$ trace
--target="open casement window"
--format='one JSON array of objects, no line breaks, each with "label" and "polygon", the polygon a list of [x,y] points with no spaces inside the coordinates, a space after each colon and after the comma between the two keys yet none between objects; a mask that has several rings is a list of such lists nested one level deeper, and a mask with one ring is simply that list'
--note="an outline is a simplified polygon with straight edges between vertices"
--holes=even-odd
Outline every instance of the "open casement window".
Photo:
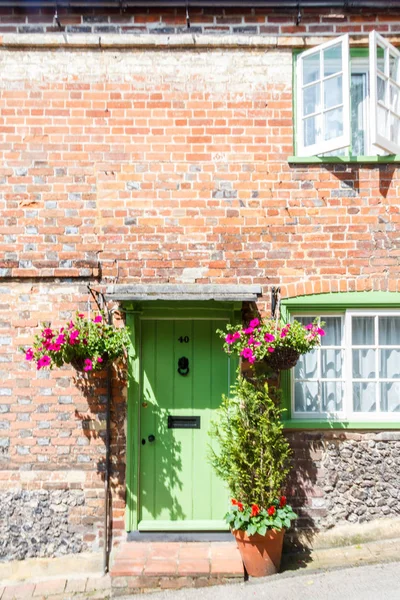
[{"label": "open casement window", "polygon": [[400,154],[400,52],[375,31],[370,33],[369,53],[370,69],[370,111],[371,143],[391,154]]},{"label": "open casement window", "polygon": [[297,114],[298,152],[299,156],[311,156],[342,149],[350,145],[350,126],[349,39],[348,34],[304,52],[298,57],[297,88],[297,98],[298,110]]}]

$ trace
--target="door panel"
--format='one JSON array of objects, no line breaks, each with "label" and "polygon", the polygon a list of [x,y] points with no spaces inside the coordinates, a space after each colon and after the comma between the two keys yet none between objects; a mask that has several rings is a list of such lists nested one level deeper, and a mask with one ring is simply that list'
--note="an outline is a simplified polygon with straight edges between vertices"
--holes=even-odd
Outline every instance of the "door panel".
[{"label": "door panel", "polygon": [[[210,423],[215,410],[220,404],[222,393],[229,393],[229,357],[222,351],[220,339],[215,332],[217,328],[225,328],[226,320],[198,320],[142,320],[142,339],[141,372],[142,392],[140,412],[141,416],[139,496],[140,510],[139,529],[182,529],[227,528],[222,519],[228,507],[228,494],[223,484],[215,475],[207,459],[208,447],[212,442],[208,434]],[[168,415],[200,417],[200,429],[168,429]],[[178,374],[178,360],[184,356],[190,362],[188,375]],[[155,441],[148,441],[151,435],[155,435]]]}]

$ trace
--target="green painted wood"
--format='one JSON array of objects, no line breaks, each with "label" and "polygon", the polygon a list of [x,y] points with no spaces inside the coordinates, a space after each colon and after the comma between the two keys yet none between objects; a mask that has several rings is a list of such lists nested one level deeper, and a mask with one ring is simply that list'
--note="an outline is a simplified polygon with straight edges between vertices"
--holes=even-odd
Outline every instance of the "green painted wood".
[{"label": "green painted wood", "polygon": [[138,480],[139,461],[137,440],[139,433],[139,383],[140,379],[139,364],[140,323],[138,313],[127,313],[126,322],[131,332],[131,342],[128,348],[128,391],[127,410],[126,473],[126,500],[127,508],[125,514],[125,524],[127,532],[137,528]]},{"label": "green painted wood", "polygon": [[347,157],[333,156],[313,156],[309,157],[291,156],[288,157],[288,163],[295,164],[349,164],[354,163],[361,164],[359,163],[371,164],[400,163],[400,155],[369,156],[361,156],[351,156]]},{"label": "green painted wood", "polygon": [[335,421],[331,420],[327,421],[317,420],[295,419],[297,420],[284,420],[284,429],[299,429],[303,430],[310,429],[345,429],[350,430],[354,429],[361,430],[395,430],[400,429],[400,422],[384,422],[380,421],[374,422],[351,422]]},{"label": "green painted wood", "polygon": [[[168,529],[188,528],[185,524],[190,523],[189,529],[221,529],[221,517],[225,514],[229,500],[225,487],[217,478],[207,460],[209,439],[208,431],[215,409],[220,405],[222,393],[229,393],[229,359],[222,349],[221,341],[215,331],[226,326],[227,319],[168,319],[164,318],[158,319],[142,319],[141,326],[142,351],[141,360],[140,442],[145,439],[145,444],[140,444],[139,529],[164,530],[166,522],[172,524]],[[168,429],[168,415],[183,416],[201,416],[201,429]],[[189,374],[184,377],[177,372],[178,360],[182,355],[189,359]],[[154,435],[156,439],[151,444],[148,440],[148,435]],[[179,342],[187,337],[189,343]]]},{"label": "green painted wood", "polygon": [[141,521],[139,524],[139,531],[228,531],[228,525],[222,520],[217,521],[215,520],[205,520],[201,521],[197,520],[184,520],[180,521],[159,520],[155,521]]},{"label": "green painted wood", "polygon": [[[304,313],[323,312],[327,313],[344,311],[348,309],[377,309],[400,308],[400,293],[384,291],[365,291],[363,292],[342,292],[318,294],[286,298],[281,301],[281,314],[284,321],[288,322],[292,314],[299,312]],[[283,371],[281,375],[282,405],[285,411],[282,418],[287,429],[390,429],[400,429],[400,422],[375,421],[367,422],[309,419],[291,419],[291,371]]]}]

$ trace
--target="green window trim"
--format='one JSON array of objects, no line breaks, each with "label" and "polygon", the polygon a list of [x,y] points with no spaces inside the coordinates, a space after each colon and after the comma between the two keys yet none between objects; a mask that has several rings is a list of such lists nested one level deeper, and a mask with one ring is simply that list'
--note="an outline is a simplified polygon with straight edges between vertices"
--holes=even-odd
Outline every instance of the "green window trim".
[{"label": "green window trim", "polygon": [[377,164],[400,163],[400,155],[388,155],[384,156],[368,156],[330,157],[321,157],[317,156],[307,157],[289,156],[287,160],[289,164]]},{"label": "green window trim", "polygon": [[[400,309],[400,293],[394,292],[373,291],[369,292],[341,292],[294,297],[281,300],[281,314],[284,321],[288,322],[293,314],[300,312],[313,314],[315,312],[344,312],[351,309]],[[285,429],[336,429],[381,430],[395,430],[400,429],[400,420],[391,422],[385,421],[371,421],[365,422],[334,419],[310,419],[304,418],[292,419],[291,410],[291,371],[282,371],[281,376],[282,398],[282,406],[285,411],[282,416]]]},{"label": "green window trim", "polygon": [[[331,156],[321,157],[317,156],[305,157],[296,156],[297,141],[296,143],[297,121],[297,58],[305,49],[294,49],[292,56],[292,104],[293,126],[293,145],[294,155],[288,157],[288,164],[300,164],[377,164],[400,163],[400,155],[387,155],[383,156],[379,155],[369,156]],[[350,59],[361,58],[368,58],[369,54],[369,47],[354,48],[350,47]]]}]

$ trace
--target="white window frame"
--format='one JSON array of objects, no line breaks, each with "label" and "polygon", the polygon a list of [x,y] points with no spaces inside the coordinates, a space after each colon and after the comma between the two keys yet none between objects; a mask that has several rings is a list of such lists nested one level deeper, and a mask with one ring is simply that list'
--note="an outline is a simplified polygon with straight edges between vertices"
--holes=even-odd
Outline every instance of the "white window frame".
[{"label": "white window frame", "polygon": [[[352,371],[353,365],[352,348],[352,336],[351,319],[355,316],[368,316],[377,319],[381,316],[390,317],[400,317],[400,310],[386,309],[348,309],[343,312],[331,312],[327,310],[323,311],[317,309],[312,314],[299,312],[291,313],[291,320],[300,317],[309,317],[311,322],[314,317],[322,320],[326,317],[335,317],[340,316],[342,320],[342,340],[343,356],[342,377],[344,388],[342,411],[332,412],[295,412],[295,368],[291,370],[290,384],[291,398],[291,411],[292,419],[299,421],[307,421],[318,420],[372,423],[379,422],[385,423],[398,422],[400,418],[400,412],[380,412],[380,382],[386,380],[393,381],[393,378],[379,378],[379,352],[377,351],[375,356],[376,376],[367,381],[376,383],[376,402],[377,410],[373,412],[357,412],[353,410],[353,393],[352,389],[353,381]],[[375,328],[375,346],[362,346],[366,349],[371,348],[377,350],[385,346],[380,345],[377,336],[377,328]],[[394,380],[400,383],[400,377]],[[397,346],[387,346],[392,349]],[[318,366],[321,360],[318,356]],[[305,379],[299,381],[309,381]],[[317,352],[322,351],[318,348]]]},{"label": "white window frame", "polygon": [[[312,156],[334,151],[350,146],[350,72],[349,35],[346,34],[301,53],[297,58],[297,114],[296,127],[298,152],[299,156]],[[342,76],[343,105],[343,128],[343,135],[325,141],[320,140],[315,144],[307,146],[304,145],[304,131],[303,122],[305,118],[303,111],[303,89],[308,86],[303,86],[303,60],[313,55],[319,55],[320,59],[320,75],[319,79],[311,84],[320,83],[320,104],[319,111],[314,114],[320,116],[321,124],[322,129],[323,114],[335,109],[331,107],[327,110],[322,109],[324,100],[322,90],[323,86],[322,83],[332,77],[337,77],[340,72]],[[330,76],[324,77],[323,68],[323,54],[325,50],[338,44],[342,44],[342,71]],[[313,115],[306,115],[309,118]]]},{"label": "white window frame", "polygon": [[[317,412],[300,412],[295,410],[295,385],[296,381],[295,374],[295,368],[292,369],[291,384],[291,413],[294,419],[313,419],[320,420],[324,419],[345,420],[344,399],[346,392],[346,362],[345,358],[346,346],[346,341],[344,336],[345,326],[344,327],[345,316],[343,312],[327,312],[316,311],[316,313],[311,315],[308,313],[295,313],[290,317],[294,319],[301,318],[309,318],[311,323],[314,317],[323,322],[326,317],[340,317],[342,322],[342,330],[341,343],[340,347],[329,346],[323,347],[322,345],[315,348],[315,350],[318,354],[317,362],[318,374],[318,378],[312,379],[296,380],[299,381],[343,381],[343,387],[344,389],[342,411],[332,412],[323,411]],[[342,374],[342,378],[327,378],[322,380],[320,375],[321,359],[321,349],[328,348],[340,349],[343,353]]]},{"label": "white window frame", "polygon": [[[348,152],[342,151],[351,147],[352,130],[351,125],[350,97],[351,73],[359,69],[353,68],[353,64],[359,64],[362,59],[350,59],[349,35],[345,34],[301,53],[297,56],[296,65],[296,119],[295,138],[296,154],[300,157],[325,156],[333,156],[350,157]],[[398,126],[400,130],[400,51],[374,30],[369,35],[368,59],[364,62],[369,66],[361,70],[367,73],[368,86],[366,98],[367,127],[365,131],[365,156],[400,155],[400,144],[390,139],[390,132],[391,120],[395,116],[399,118]],[[322,71],[323,63],[323,52],[328,48],[342,43],[342,78],[343,100],[343,135],[324,141],[320,138],[314,145],[304,146],[304,120],[313,116],[319,117],[320,128],[316,135],[322,138],[322,128],[323,116],[327,111],[323,107],[323,99],[322,94],[323,82],[336,74],[325,78]],[[317,111],[309,115],[303,115],[303,89],[318,82],[320,86],[320,104]],[[320,76],[318,80],[309,84],[303,85],[303,59],[313,55],[319,55],[320,65]],[[379,128],[378,109],[379,105],[388,111],[388,124],[385,136]],[[377,81],[378,73],[386,82],[385,102],[378,101],[378,86]],[[390,77],[390,55],[397,57],[399,61],[396,78]],[[377,51],[378,45],[384,48],[384,72],[378,70]],[[397,86],[398,90],[397,108],[390,100],[390,86]]]},{"label": "white window frame", "polygon": [[[400,51],[375,31],[371,31],[369,37],[370,84],[370,113],[371,119],[370,126],[372,144],[391,154],[400,154],[400,144],[397,144],[390,139],[390,134],[387,136],[380,135],[378,128],[378,107],[379,105],[389,111],[389,129],[390,127],[390,119],[393,114],[400,118],[400,107],[396,112],[390,103],[390,85],[397,86],[400,97],[400,63],[397,70],[397,76],[396,80],[390,77],[390,67],[389,62],[390,54],[394,54],[400,62]],[[386,81],[386,90],[384,103],[378,101],[377,79],[378,75]],[[384,50],[384,72],[378,70],[377,59],[377,46],[383,46]]]}]

